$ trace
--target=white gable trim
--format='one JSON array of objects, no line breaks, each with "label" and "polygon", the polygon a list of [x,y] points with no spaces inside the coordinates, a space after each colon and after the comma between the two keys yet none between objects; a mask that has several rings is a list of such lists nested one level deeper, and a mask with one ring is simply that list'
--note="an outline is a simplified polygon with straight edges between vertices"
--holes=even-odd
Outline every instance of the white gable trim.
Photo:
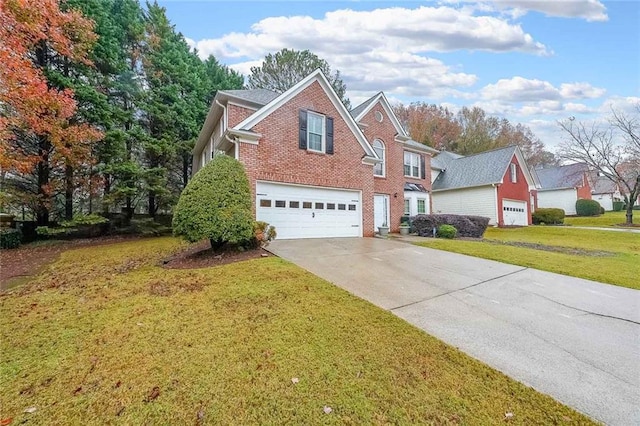
[{"label": "white gable trim", "polygon": [[349,113],[338,97],[330,84],[319,68],[259,110],[234,127],[237,130],[249,130],[269,115],[313,83],[317,81],[323,89],[343,120],[355,136],[365,152],[367,156],[372,157],[377,159],[377,155],[369,143],[354,119]]},{"label": "white gable trim", "polygon": [[391,107],[389,102],[383,92],[380,92],[373,101],[369,103],[369,104],[355,119],[356,122],[360,121],[373,107],[375,105],[380,102],[383,108],[387,114],[395,128],[398,135],[403,136],[408,136],[406,132],[400,123],[397,117],[394,113]]},{"label": "white gable trim", "polygon": [[[520,166],[521,171],[522,170],[530,190],[534,189],[539,188],[539,186],[531,173],[527,164],[519,147],[515,146],[514,154],[516,157]],[[509,169],[509,165],[511,164],[511,160],[510,160],[502,174],[502,180]],[[499,183],[503,183],[502,181]]]}]

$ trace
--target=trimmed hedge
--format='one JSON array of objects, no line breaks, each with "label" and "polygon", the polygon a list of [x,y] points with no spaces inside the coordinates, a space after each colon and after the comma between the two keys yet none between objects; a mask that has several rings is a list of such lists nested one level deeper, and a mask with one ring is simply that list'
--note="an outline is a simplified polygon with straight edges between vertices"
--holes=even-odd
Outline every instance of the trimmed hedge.
[{"label": "trimmed hedge", "polygon": [[226,243],[241,244],[249,244],[254,236],[254,223],[252,211],[252,198],[248,179],[242,164],[233,158],[225,155],[216,155],[208,164],[196,173],[183,191],[174,210],[173,223],[174,234],[184,237],[188,242],[194,242],[209,238],[213,248],[218,248]]},{"label": "trimmed hedge", "polygon": [[613,201],[613,211],[617,211],[615,212],[622,211],[622,210],[625,204],[623,201]]},{"label": "trimmed hedge", "polygon": [[0,249],[11,249],[18,248],[22,241],[22,234],[20,230],[12,228],[2,228],[0,231]]},{"label": "trimmed hedge", "polygon": [[539,208],[532,213],[532,222],[537,225],[542,224],[550,224],[554,225],[559,224],[563,224],[565,216],[565,210],[558,208]]},{"label": "trimmed hedge", "polygon": [[457,231],[455,227],[450,225],[440,225],[437,230],[437,237],[442,238],[450,239],[454,239],[456,237]]},{"label": "trimmed hedge", "polygon": [[432,215],[418,215],[412,218],[412,229],[420,236],[433,236],[433,229],[436,228],[436,230],[442,225],[451,225],[457,230],[458,236],[462,237],[481,238],[489,224],[489,218],[477,216],[458,215],[448,214],[436,214]]},{"label": "trimmed hedge", "polygon": [[580,199],[576,201],[576,212],[577,216],[597,216],[600,214],[601,208],[600,204],[594,200]]}]

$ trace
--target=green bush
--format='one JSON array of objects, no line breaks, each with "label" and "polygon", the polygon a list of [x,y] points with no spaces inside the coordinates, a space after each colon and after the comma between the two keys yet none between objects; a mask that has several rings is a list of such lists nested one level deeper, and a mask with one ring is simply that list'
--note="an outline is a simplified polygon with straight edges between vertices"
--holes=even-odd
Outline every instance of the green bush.
[{"label": "green bush", "polygon": [[256,221],[253,228],[254,230],[254,236],[249,246],[255,248],[262,247],[266,247],[271,241],[275,239],[277,235],[276,228],[263,221]]},{"label": "green bush", "polygon": [[81,214],[79,215],[75,215],[72,220],[68,221],[62,221],[60,224],[61,227],[68,228],[72,228],[77,226],[86,225],[96,225],[106,223],[108,222],[108,219],[104,217],[97,214],[91,214],[85,215]]},{"label": "green bush", "polygon": [[622,201],[613,201],[613,211],[622,211],[623,208],[625,203]]},{"label": "green bush", "polygon": [[442,238],[451,239],[455,238],[457,234],[457,230],[454,226],[448,225],[444,224],[446,225],[440,225],[437,229],[437,237]]},{"label": "green bush", "polygon": [[174,234],[183,237],[190,242],[195,242],[206,238],[210,240],[213,248],[218,248],[227,243],[244,244],[249,243],[254,236],[251,194],[248,179],[243,167],[237,160],[225,155],[217,155],[206,166],[196,173],[183,191],[174,210],[173,223]]},{"label": "green bush", "polygon": [[604,215],[606,211],[605,211],[604,207],[601,206],[600,208],[600,212],[601,216],[603,213]]},{"label": "green bush", "polygon": [[163,224],[157,222],[152,218],[143,218],[139,219],[133,219],[130,221],[130,225],[128,229],[129,233],[145,236],[157,236],[166,235],[171,233],[171,229]]},{"label": "green bush", "polygon": [[564,223],[565,213],[564,209],[554,208],[537,208],[532,214],[532,220],[533,224],[550,224],[555,225]]},{"label": "green bush", "polygon": [[35,228],[37,235],[45,237],[53,237],[65,235],[77,230],[74,228],[53,228],[46,226],[39,226]]},{"label": "green bush", "polygon": [[577,216],[596,216],[600,214],[600,204],[594,200],[580,199],[576,201],[576,212]]},{"label": "green bush", "polygon": [[19,247],[22,241],[22,234],[19,229],[7,228],[2,228],[0,231],[0,249],[13,249]]}]

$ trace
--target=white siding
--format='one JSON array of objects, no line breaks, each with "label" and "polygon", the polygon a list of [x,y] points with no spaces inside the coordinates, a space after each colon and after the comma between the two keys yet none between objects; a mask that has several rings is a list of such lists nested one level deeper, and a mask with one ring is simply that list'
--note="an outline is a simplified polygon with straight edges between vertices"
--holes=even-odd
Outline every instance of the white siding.
[{"label": "white siding", "polygon": [[612,194],[593,194],[592,196],[593,200],[597,201],[606,211],[612,211],[613,209],[613,198]]},{"label": "white siding", "polygon": [[497,225],[497,192],[495,187],[489,186],[482,186],[484,187],[468,188],[432,193],[434,214],[458,214],[482,216],[490,218],[490,225]]},{"label": "white siding", "polygon": [[566,215],[576,215],[575,204],[577,200],[577,191],[576,188],[564,189],[545,191],[538,191],[538,208],[560,208],[564,210]]},{"label": "white siding", "polygon": [[425,206],[426,210],[424,214],[430,214],[430,206],[429,193],[416,191],[404,191],[404,199],[410,199],[410,216],[414,216],[422,213],[418,213],[418,199],[422,199],[425,200]]}]

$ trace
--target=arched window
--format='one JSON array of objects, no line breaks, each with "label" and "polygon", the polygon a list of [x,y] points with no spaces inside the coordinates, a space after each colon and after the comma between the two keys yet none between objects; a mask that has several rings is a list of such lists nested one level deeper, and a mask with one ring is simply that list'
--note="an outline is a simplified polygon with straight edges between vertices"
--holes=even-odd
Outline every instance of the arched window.
[{"label": "arched window", "polygon": [[374,165],[374,176],[378,176],[385,177],[386,164],[385,147],[382,141],[376,139],[373,143],[373,148],[377,155],[383,162]]}]

